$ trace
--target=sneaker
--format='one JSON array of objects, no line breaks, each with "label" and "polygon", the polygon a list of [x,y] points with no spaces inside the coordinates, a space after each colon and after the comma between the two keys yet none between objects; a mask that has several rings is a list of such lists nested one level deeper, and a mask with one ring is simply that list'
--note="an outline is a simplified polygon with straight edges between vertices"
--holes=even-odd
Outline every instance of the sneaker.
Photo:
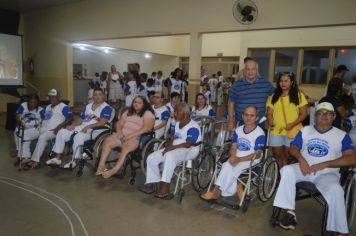
[{"label": "sneaker", "polygon": [[287,211],[285,215],[281,221],[280,220],[279,226],[284,229],[288,230],[291,229],[295,229],[297,222],[295,212],[291,211]]},{"label": "sneaker", "polygon": [[59,165],[57,166],[61,165],[61,160],[60,160],[56,158],[51,158],[53,159],[50,159],[47,161],[46,162],[47,165]]},{"label": "sneaker", "polygon": [[74,169],[76,166],[76,162],[72,160],[72,161],[69,162],[62,167],[65,169]]}]

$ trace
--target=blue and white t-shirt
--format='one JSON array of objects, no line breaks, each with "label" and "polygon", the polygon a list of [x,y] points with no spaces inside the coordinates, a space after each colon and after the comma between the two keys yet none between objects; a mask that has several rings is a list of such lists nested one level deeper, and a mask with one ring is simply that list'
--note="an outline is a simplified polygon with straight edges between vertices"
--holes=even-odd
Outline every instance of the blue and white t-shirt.
[{"label": "blue and white t-shirt", "polygon": [[[342,156],[342,152],[350,149],[354,149],[354,147],[350,136],[343,131],[335,127],[333,127],[327,131],[323,132],[318,131],[315,126],[307,126],[302,128],[295,138],[291,143],[291,145],[295,145],[300,151],[302,155],[310,166],[316,164],[328,161],[334,160]],[[334,169],[338,172],[338,168],[331,168]]]},{"label": "blue and white t-shirt", "polygon": [[170,93],[176,92],[180,94],[181,94],[182,82],[181,80],[177,80],[174,78],[170,78],[168,82],[168,86],[169,85],[171,89]]},{"label": "blue and white t-shirt", "polygon": [[232,136],[232,143],[235,143],[237,146],[236,156],[241,157],[249,155],[254,153],[258,150],[263,150],[263,149],[265,145],[265,134],[263,130],[258,126],[254,129],[248,133],[246,133],[244,129],[246,125],[242,125],[237,128],[236,129]]},{"label": "blue and white t-shirt", "polygon": [[[174,131],[173,135],[174,139],[173,141],[173,145],[176,145],[184,143],[188,141],[190,141],[194,143],[200,142],[201,140],[201,134],[199,125],[194,121],[193,120],[189,120],[191,121],[183,127],[181,129],[179,126],[180,123],[178,121],[176,122]],[[199,148],[199,146],[197,146],[193,148]]]},{"label": "blue and white t-shirt", "polygon": [[82,111],[80,115],[81,120],[82,118],[83,123],[75,128],[76,132],[81,130],[85,127],[92,124],[98,123],[101,119],[105,119],[109,121],[110,122],[113,118],[113,109],[105,102],[96,107],[94,107],[94,102],[87,104]]},{"label": "blue and white t-shirt", "polygon": [[200,79],[201,82],[204,83],[208,83],[209,79],[210,78],[206,75],[203,75]]},{"label": "blue and white t-shirt", "polygon": [[62,103],[60,103],[53,107],[52,106],[51,104],[46,107],[43,113],[42,117],[43,121],[41,127],[41,133],[45,131],[51,130],[54,129],[60,124],[64,122],[66,118],[72,116],[72,112],[69,106],[61,102]]},{"label": "blue and white t-shirt", "polygon": [[169,132],[171,135],[174,131],[175,126],[176,122],[176,121],[174,117],[174,108],[171,103],[172,102],[170,102],[166,104],[167,109],[170,115],[169,122],[168,122],[170,125]]},{"label": "blue and white t-shirt", "polygon": [[35,127],[36,123],[40,122],[41,121],[43,116],[44,116],[44,110],[42,107],[38,107],[38,108],[33,110],[29,110],[27,102],[23,102],[18,108],[16,112],[17,115],[20,114],[22,119],[26,119],[26,123],[25,127],[27,128],[31,128]]},{"label": "blue and white t-shirt", "polygon": [[205,91],[207,92],[203,93],[207,104],[209,104],[211,97],[211,92],[209,91]]},{"label": "blue and white t-shirt", "polygon": [[216,115],[215,111],[213,109],[210,105],[206,105],[203,109],[199,110],[198,109],[197,110],[195,106],[191,107],[191,111],[193,112],[193,116],[195,117],[204,116],[208,116],[215,117]]},{"label": "blue and white t-shirt", "polygon": [[155,78],[155,82],[154,87],[155,87],[155,91],[162,91],[163,80],[162,76],[161,78]]},{"label": "blue and white t-shirt", "polygon": [[[155,122],[154,126],[160,125],[159,124],[163,121],[168,121],[170,117],[170,114],[166,106],[162,106],[158,108],[154,108],[156,107],[154,106],[152,107],[155,113]],[[157,130],[155,130],[155,137],[157,138],[161,138],[164,134],[166,127],[164,126]]]}]

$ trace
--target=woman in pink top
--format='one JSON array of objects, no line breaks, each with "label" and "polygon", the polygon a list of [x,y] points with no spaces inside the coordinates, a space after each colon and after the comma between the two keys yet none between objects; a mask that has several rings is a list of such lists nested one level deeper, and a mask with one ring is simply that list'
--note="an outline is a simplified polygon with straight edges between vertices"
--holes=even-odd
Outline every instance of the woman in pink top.
[{"label": "woman in pink top", "polygon": [[[127,154],[135,150],[139,145],[139,139],[141,134],[148,132],[153,130],[155,119],[153,111],[150,105],[144,97],[138,96],[133,101],[131,106],[128,111],[124,112],[120,119],[116,124],[116,132],[111,135],[104,140],[101,156],[96,175],[101,175],[105,178],[109,178],[120,170],[124,163]],[[112,149],[117,147],[121,147],[121,150],[119,158],[117,162],[113,168],[108,171],[105,167],[105,163],[109,156]]]}]

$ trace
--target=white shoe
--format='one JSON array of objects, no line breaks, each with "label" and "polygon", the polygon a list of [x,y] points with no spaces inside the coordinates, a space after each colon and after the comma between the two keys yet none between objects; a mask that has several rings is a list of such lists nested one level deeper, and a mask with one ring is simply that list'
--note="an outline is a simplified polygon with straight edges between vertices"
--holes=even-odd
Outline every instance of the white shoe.
[{"label": "white shoe", "polygon": [[76,162],[72,160],[72,161],[69,162],[62,167],[65,169],[74,169],[76,166]]},{"label": "white shoe", "polygon": [[61,165],[61,160],[56,158],[53,158],[47,161],[46,162],[47,165],[59,165],[57,166]]}]

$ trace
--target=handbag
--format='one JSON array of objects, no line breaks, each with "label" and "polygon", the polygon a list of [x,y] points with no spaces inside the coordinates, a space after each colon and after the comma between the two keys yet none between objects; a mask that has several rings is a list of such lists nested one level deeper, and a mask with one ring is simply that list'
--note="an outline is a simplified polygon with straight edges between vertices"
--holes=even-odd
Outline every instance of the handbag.
[{"label": "handbag", "polygon": [[[300,123],[296,125],[290,130],[286,130],[287,134],[287,137],[290,139],[294,139],[298,133],[303,127],[301,123]],[[281,98],[282,111],[285,123],[287,126],[287,121],[285,109],[283,99]]]}]

